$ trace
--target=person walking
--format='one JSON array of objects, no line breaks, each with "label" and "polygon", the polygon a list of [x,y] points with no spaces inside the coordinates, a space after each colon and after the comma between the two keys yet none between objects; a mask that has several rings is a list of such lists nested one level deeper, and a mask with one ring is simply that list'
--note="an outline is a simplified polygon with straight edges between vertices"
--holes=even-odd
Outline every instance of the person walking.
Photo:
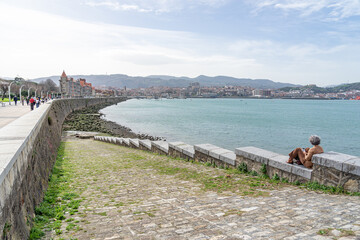
[{"label": "person walking", "polygon": [[16,95],[14,97],[15,107],[17,104],[18,99]]},{"label": "person walking", "polygon": [[35,102],[36,104],[36,108],[38,108],[40,104],[39,98],[36,98]]},{"label": "person walking", "polygon": [[34,110],[34,106],[35,102],[34,98],[31,97],[29,101],[30,103],[30,107],[31,111]]},{"label": "person walking", "polygon": [[29,99],[30,101],[29,97],[26,97],[26,102],[28,106],[29,104]]}]

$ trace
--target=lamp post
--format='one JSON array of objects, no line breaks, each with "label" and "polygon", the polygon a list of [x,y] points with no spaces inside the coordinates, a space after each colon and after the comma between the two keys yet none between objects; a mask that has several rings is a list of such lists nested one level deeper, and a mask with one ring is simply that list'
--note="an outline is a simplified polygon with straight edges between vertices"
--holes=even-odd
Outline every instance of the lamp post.
[{"label": "lamp post", "polygon": [[20,98],[22,97],[21,92],[22,88],[26,85],[22,85],[20,88],[19,93],[20,99],[19,100],[23,103],[22,99]]},{"label": "lamp post", "polygon": [[11,85],[16,82],[14,81],[10,83],[9,88],[9,105],[11,105]]},{"label": "lamp post", "polygon": [[28,98],[30,98],[30,89],[32,88],[31,86],[28,90]]}]

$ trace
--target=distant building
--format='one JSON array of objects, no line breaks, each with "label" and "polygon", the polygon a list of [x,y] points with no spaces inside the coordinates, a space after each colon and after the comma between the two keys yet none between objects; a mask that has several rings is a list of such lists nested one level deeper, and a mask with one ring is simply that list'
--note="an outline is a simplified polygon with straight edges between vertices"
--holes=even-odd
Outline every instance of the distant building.
[{"label": "distant building", "polygon": [[66,98],[83,97],[95,96],[95,88],[91,86],[93,85],[91,83],[87,83],[85,79],[81,79],[81,78],[76,80],[72,78],[67,77],[67,76],[64,70],[59,80],[60,84],[60,89],[62,96]]}]

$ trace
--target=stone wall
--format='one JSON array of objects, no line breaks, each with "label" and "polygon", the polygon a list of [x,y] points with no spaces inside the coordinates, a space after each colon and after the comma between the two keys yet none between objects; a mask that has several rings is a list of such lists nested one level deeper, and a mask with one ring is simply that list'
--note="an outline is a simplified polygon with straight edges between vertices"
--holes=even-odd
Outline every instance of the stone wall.
[{"label": "stone wall", "polygon": [[61,133],[62,125],[66,116],[73,111],[86,107],[102,103],[115,103],[125,100],[122,98],[90,98],[86,99],[69,99],[57,100],[41,105],[41,107],[29,113],[0,129],[0,231],[3,239],[26,239],[28,238],[35,207],[42,201],[45,190],[47,189],[49,176],[55,161],[59,144],[61,139]]},{"label": "stone wall", "polygon": [[[122,141],[132,142],[137,144],[131,144],[131,147],[151,151],[155,153],[197,161],[226,168],[246,168],[250,172],[252,171],[261,174],[266,173],[270,178],[285,179],[290,182],[298,182],[303,183],[311,181],[315,181],[328,186],[342,187],[346,190],[352,192],[360,192],[360,160],[358,157],[332,152],[314,155],[313,158],[313,169],[308,169],[301,165],[286,163],[289,157],[281,154],[250,146],[248,147],[236,148],[235,152],[215,146],[211,144],[200,144],[192,146],[182,142],[174,142],[154,141],[146,140],[146,146],[144,140],[130,139],[122,139]],[[96,135],[95,140],[111,142],[112,137],[97,137]],[[128,143],[123,146],[129,146]]]}]

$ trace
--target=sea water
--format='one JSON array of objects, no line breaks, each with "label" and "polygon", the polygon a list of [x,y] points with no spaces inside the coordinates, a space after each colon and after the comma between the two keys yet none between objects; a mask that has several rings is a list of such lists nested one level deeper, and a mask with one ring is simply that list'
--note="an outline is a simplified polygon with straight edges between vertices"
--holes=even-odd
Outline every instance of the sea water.
[{"label": "sea water", "polygon": [[105,118],[130,128],[137,133],[144,133],[155,136],[166,137],[167,141],[181,141],[190,144],[210,143],[223,148],[233,150],[238,147],[253,146],[282,154],[286,154],[296,147],[311,147],[308,139],[310,135],[318,135],[322,138],[321,145],[325,151],[333,151],[360,156],[360,101],[340,100],[314,100],[270,99],[177,99],[143,100],[132,99],[106,108],[100,111],[105,114]]}]

